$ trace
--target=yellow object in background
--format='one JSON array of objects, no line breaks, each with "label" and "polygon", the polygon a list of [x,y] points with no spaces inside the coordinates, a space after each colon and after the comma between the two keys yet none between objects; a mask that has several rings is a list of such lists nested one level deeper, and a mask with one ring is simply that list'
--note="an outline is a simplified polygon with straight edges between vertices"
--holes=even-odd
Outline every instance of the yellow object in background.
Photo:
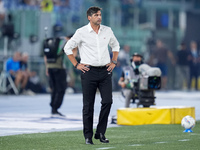
[{"label": "yellow object in background", "polygon": [[174,114],[173,112],[174,116],[174,120],[173,124],[181,124],[181,122],[182,118],[188,115],[189,115],[195,119],[195,108],[193,107],[188,108],[190,107],[185,108],[187,107],[183,107],[181,108],[174,108]]},{"label": "yellow object in background", "polygon": [[195,108],[193,107],[184,107],[180,106],[178,107],[163,107],[145,108],[122,108],[117,110],[117,124],[122,125],[135,125],[154,124],[180,124],[183,117],[187,115],[189,115],[195,118]]},{"label": "yellow object in background", "polygon": [[42,0],[41,3],[41,8],[43,12],[52,12],[54,7],[53,2],[52,0]]}]

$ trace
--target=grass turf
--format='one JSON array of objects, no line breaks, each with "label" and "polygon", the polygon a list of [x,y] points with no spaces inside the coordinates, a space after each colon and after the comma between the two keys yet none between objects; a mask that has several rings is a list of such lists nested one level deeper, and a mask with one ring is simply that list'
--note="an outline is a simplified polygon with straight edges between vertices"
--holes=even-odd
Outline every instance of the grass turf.
[{"label": "grass turf", "polygon": [[82,131],[74,131],[56,132],[48,133],[26,134],[0,137],[0,149],[3,150],[96,150],[100,149],[125,150],[130,150],[134,149],[141,150],[183,150],[187,149],[192,150],[200,150],[200,121],[198,121],[193,129],[193,133],[183,133],[183,127],[180,125],[152,125],[130,126],[123,126],[112,128],[108,128],[106,133],[106,137],[110,140],[110,144],[103,144],[98,140],[93,139],[94,145],[86,145],[83,136]]}]

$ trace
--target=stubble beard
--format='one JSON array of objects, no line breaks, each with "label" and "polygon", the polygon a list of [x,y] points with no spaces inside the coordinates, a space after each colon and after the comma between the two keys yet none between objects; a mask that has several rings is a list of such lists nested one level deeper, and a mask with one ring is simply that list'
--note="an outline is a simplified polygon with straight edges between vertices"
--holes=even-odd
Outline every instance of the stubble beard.
[{"label": "stubble beard", "polygon": [[101,20],[99,20],[94,23],[94,24],[98,26],[99,25],[101,24]]}]

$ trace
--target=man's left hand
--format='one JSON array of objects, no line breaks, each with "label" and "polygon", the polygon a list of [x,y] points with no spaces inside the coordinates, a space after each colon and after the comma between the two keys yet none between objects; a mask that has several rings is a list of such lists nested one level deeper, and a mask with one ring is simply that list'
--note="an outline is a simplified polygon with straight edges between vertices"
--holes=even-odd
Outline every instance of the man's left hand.
[{"label": "man's left hand", "polygon": [[114,63],[110,63],[105,66],[109,67],[107,69],[107,71],[112,72],[116,65]]}]

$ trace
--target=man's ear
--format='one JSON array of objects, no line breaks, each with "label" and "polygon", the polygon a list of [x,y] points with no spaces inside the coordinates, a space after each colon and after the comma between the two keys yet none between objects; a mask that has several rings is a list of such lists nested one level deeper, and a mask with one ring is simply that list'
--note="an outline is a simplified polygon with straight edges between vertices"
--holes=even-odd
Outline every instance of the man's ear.
[{"label": "man's ear", "polygon": [[91,16],[88,16],[88,20],[90,21],[91,20]]}]

